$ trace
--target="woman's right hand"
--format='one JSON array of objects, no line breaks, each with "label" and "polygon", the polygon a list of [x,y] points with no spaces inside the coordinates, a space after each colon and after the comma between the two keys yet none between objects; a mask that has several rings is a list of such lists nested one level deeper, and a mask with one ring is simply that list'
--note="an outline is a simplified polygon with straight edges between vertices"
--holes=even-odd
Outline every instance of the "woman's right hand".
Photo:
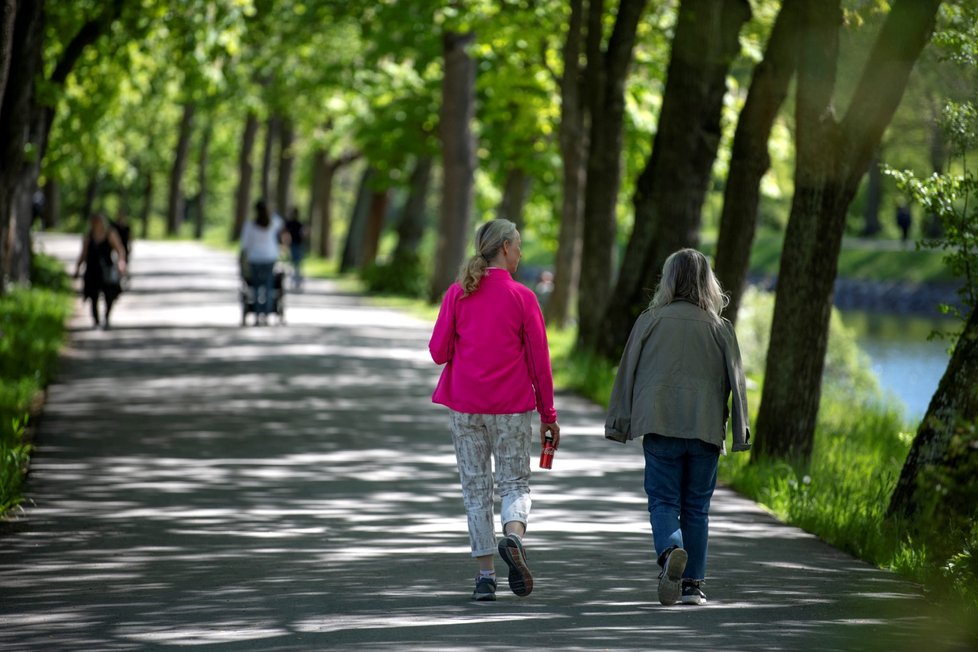
[{"label": "woman's right hand", "polygon": [[540,427],[541,446],[545,445],[546,436],[549,431],[553,439],[553,447],[558,449],[560,440],[560,428],[557,422],[548,424],[542,423]]}]

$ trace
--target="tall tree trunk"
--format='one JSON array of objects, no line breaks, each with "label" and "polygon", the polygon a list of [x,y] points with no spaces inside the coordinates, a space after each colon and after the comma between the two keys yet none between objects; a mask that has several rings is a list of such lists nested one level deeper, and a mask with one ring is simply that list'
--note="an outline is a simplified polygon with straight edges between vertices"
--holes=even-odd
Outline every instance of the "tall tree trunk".
[{"label": "tall tree trunk", "polygon": [[842,13],[839,0],[805,4],[805,28],[800,38],[796,108],[796,153],[795,192],[783,247],[761,404],[756,423],[758,435],[752,460],[775,458],[807,465],[811,455],[820,395],[834,283],[847,209],[902,96],[912,67],[931,34],[940,0],[896,0],[879,34],[843,121],[837,123],[832,110]]},{"label": "tall tree trunk", "polygon": [[152,208],[152,203],[154,187],[153,173],[147,169],[145,176],[142,196],[143,196],[140,219],[141,225],[141,238],[146,239],[149,235],[149,225]]},{"label": "tall tree trunk", "polygon": [[251,189],[254,173],[252,157],[259,125],[257,115],[250,111],[246,118],[244,130],[242,136],[238,165],[239,176],[238,185],[235,197],[235,211],[230,238],[232,242],[236,242],[240,237],[243,226],[247,220],[250,211],[251,197]]},{"label": "tall tree trunk", "polygon": [[563,73],[560,80],[561,98],[561,118],[559,130],[559,142],[562,164],[562,191],[559,236],[555,262],[553,291],[544,308],[547,323],[560,328],[566,324],[571,306],[576,299],[579,280],[582,250],[582,218],[586,177],[585,157],[587,150],[586,114],[581,88],[580,60],[583,23],[583,0],[571,0],[571,11],[563,53]]},{"label": "tall tree trunk", "polygon": [[443,177],[441,211],[434,269],[429,294],[429,301],[438,302],[452,283],[464,258],[471,230],[476,143],[471,124],[474,116],[476,66],[467,49],[475,40],[475,34],[447,32],[443,36],[444,67],[440,123]]},{"label": "tall tree trunk", "polygon": [[731,158],[726,182],[715,257],[715,272],[722,287],[731,299],[723,315],[735,324],[747,279],[751,250],[756,230],[761,181],[770,166],[768,147],[771,130],[788,91],[789,84],[797,66],[797,40],[800,27],[799,11],[802,0],[785,0],[773,25],[762,61],[755,67],[745,103],[740,112],[731,150]]},{"label": "tall tree trunk", "polygon": [[32,122],[35,74],[42,69],[42,55],[44,26],[43,2],[20,3],[14,21],[12,39],[9,44],[11,61],[0,108],[0,204],[0,295],[5,291],[7,277],[10,270],[9,229],[16,221],[16,193],[25,166],[30,164],[24,160],[24,149]]},{"label": "tall tree trunk", "polygon": [[973,425],[978,421],[978,326],[978,311],[973,308],[943,376],[920,425],[889,503],[887,517],[909,527],[910,534],[921,539],[929,546],[928,550],[952,543],[946,539],[957,527],[970,525],[973,521],[978,503],[978,436]]},{"label": "tall tree trunk", "polygon": [[281,215],[286,216],[292,207],[292,183],[294,156],[294,138],[295,134],[293,121],[288,118],[281,118],[280,139],[276,199],[277,210]]},{"label": "tall tree trunk", "polygon": [[603,31],[604,0],[590,0],[587,35],[587,65],[585,74],[590,120],[582,237],[588,245],[582,252],[578,304],[579,322],[578,345],[589,350],[596,347],[611,285],[615,260],[617,206],[620,182],[625,102],[624,91],[638,25],[647,0],[621,0],[606,51],[602,52],[601,43]]},{"label": "tall tree trunk", "polygon": [[739,51],[739,31],[750,16],[750,4],[745,0],[681,0],[658,126],[651,155],[637,182],[634,199],[635,221],[618,279],[601,326],[594,335],[592,348],[611,361],[619,358],[635,318],[647,305],[667,256],[681,247],[698,247],[702,205],[711,179],[711,173],[722,131],[720,123],[728,69]]},{"label": "tall tree trunk", "polygon": [[82,219],[86,221],[95,212],[95,206],[98,196],[101,184],[101,173],[97,169],[92,172],[88,182],[85,188],[85,192],[81,211]]},{"label": "tall tree trunk", "polygon": [[279,123],[277,116],[271,115],[266,119],[266,127],[261,174],[261,194],[260,198],[265,200],[269,205],[269,211],[275,208],[272,204],[274,199],[271,194],[272,188],[272,177],[275,145],[278,139]]},{"label": "tall tree trunk", "polygon": [[167,212],[166,232],[169,237],[177,234],[184,212],[184,201],[182,186],[182,180],[186,168],[196,107],[193,103],[187,101],[184,105],[170,177]]},{"label": "tall tree trunk", "polygon": [[[311,163],[309,218],[309,232],[310,250],[324,258],[328,257],[330,235],[328,221],[322,218],[330,216],[328,208],[324,212],[322,207],[325,196],[328,191],[323,187],[326,180],[327,151],[320,147],[313,152]],[[323,235],[325,236],[325,249],[322,245]],[[323,225],[326,225],[325,235],[323,232]],[[326,253],[322,253],[324,248]]]},{"label": "tall tree trunk", "polygon": [[393,256],[394,261],[404,260],[408,256],[417,256],[417,251],[424,233],[427,217],[425,207],[432,174],[433,162],[431,156],[420,156],[416,161],[409,182],[409,191],[397,228],[397,243]]},{"label": "tall tree trunk", "polygon": [[[17,11],[17,0],[0,0],[0,111],[2,111],[3,97],[10,66],[13,49],[13,41],[15,20]],[[0,119],[4,119],[2,113],[0,113]]]},{"label": "tall tree trunk", "polygon": [[44,204],[42,211],[42,222],[44,229],[52,229],[60,223],[61,203],[60,186],[56,179],[49,177],[43,187]]},{"label": "tall tree trunk", "polygon": [[203,238],[203,234],[205,219],[205,211],[207,195],[207,172],[210,142],[213,128],[212,123],[208,122],[205,126],[201,138],[198,166],[198,193],[195,204],[195,220],[194,237],[199,240]]},{"label": "tall tree trunk", "polygon": [[523,229],[523,211],[529,195],[532,179],[521,166],[515,165],[508,170],[504,184],[502,197],[497,208],[497,217],[510,220],[516,224],[518,229]]},{"label": "tall tree trunk", "polygon": [[880,169],[881,160],[879,150],[877,150],[873,157],[866,174],[867,186],[866,203],[864,213],[864,225],[861,235],[866,236],[875,236],[882,230],[879,216],[880,210],[882,187],[882,173]]},{"label": "tall tree trunk", "polygon": [[377,173],[376,169],[369,164],[365,169],[361,178],[356,200],[353,208],[341,258],[340,272],[345,273],[360,267],[362,259],[362,247],[372,192],[370,185]]},{"label": "tall tree trunk", "polygon": [[380,238],[382,233],[389,202],[390,192],[387,188],[383,190],[375,190],[371,194],[364,233],[359,264],[359,268],[365,268],[375,263],[378,254]]}]

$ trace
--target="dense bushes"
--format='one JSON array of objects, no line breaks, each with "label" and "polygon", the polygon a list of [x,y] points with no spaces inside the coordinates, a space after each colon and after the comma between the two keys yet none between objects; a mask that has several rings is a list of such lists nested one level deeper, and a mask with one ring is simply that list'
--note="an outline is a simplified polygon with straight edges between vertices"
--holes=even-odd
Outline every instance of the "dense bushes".
[{"label": "dense bushes", "polygon": [[19,489],[28,463],[31,445],[28,436],[29,417],[36,408],[40,393],[52,378],[64,336],[64,324],[71,308],[70,284],[59,261],[35,255],[32,276],[35,284],[29,288],[14,288],[0,298],[0,515],[17,505],[20,499]]}]

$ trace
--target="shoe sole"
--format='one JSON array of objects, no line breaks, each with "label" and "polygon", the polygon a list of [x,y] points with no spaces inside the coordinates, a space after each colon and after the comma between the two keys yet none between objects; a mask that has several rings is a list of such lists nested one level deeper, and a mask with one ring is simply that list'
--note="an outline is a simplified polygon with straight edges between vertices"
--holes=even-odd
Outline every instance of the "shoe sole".
[{"label": "shoe sole", "polygon": [[472,598],[473,601],[496,601],[496,593],[490,593],[488,594],[474,594]]},{"label": "shoe sole", "polygon": [[697,596],[682,596],[681,603],[685,605],[690,605],[699,606],[707,604],[707,599]]},{"label": "shoe sole", "polygon": [[681,548],[676,548],[668,555],[663,573],[658,585],[658,598],[661,604],[667,606],[675,604],[679,600],[681,593],[681,580],[688,558],[686,551]]},{"label": "shoe sole", "polygon": [[517,596],[524,597],[530,594],[533,588],[533,577],[525,561],[523,551],[514,540],[507,537],[499,542],[498,548],[500,555],[509,567],[508,581],[510,588]]}]

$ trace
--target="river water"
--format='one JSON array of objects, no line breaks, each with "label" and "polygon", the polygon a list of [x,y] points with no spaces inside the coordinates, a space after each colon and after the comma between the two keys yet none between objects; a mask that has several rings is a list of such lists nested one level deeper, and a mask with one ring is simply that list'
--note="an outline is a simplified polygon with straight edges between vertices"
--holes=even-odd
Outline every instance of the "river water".
[{"label": "river water", "polygon": [[885,392],[892,394],[903,404],[906,418],[912,421],[919,420],[924,414],[946,368],[949,358],[949,339],[928,339],[929,335],[936,330],[948,331],[958,325],[954,320],[925,318],[847,310],[842,312],[843,323],[854,331],[859,345],[871,360],[873,370]]}]

